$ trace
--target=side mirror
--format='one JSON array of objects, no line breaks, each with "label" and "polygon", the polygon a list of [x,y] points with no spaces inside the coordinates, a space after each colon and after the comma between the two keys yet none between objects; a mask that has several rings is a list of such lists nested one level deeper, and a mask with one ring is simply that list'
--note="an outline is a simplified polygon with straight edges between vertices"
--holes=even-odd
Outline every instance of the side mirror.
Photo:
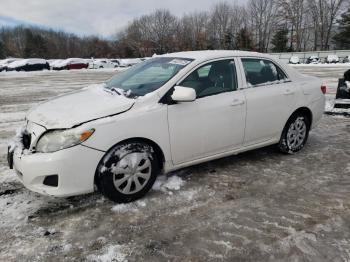
[{"label": "side mirror", "polygon": [[176,102],[190,102],[195,100],[196,98],[196,91],[192,88],[180,86],[175,86],[175,89],[172,95],[171,96],[172,100],[173,100]]}]

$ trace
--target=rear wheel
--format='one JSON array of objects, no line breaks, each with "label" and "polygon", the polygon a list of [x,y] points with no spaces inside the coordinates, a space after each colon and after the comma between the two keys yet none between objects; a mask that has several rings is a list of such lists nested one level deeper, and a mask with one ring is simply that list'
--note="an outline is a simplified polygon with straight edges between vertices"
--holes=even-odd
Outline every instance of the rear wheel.
[{"label": "rear wheel", "polygon": [[286,153],[294,153],[300,151],[305,145],[308,138],[310,127],[310,121],[306,115],[298,113],[292,116],[288,121],[283,130],[281,138],[278,146],[281,152]]},{"label": "rear wheel", "polygon": [[113,201],[120,203],[130,202],[138,199],[144,196],[152,187],[159,172],[157,157],[151,146],[145,143],[137,142],[129,142],[120,144],[111,149],[104,157],[101,161],[97,169],[97,185],[99,189],[105,196]]}]

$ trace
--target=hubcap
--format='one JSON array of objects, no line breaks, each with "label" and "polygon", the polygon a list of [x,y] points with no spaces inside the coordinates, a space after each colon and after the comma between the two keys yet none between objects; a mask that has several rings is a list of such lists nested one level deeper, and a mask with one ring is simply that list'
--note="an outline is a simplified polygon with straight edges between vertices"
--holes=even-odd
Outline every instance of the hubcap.
[{"label": "hubcap", "polygon": [[303,117],[298,117],[290,126],[288,130],[287,137],[287,143],[288,147],[292,150],[296,149],[302,145],[305,139],[307,129],[305,121]]},{"label": "hubcap", "polygon": [[124,194],[132,194],[140,191],[147,183],[151,176],[151,162],[147,153],[130,153],[121,158],[119,162],[111,166],[111,171],[113,175],[113,180],[115,188],[120,192]]}]

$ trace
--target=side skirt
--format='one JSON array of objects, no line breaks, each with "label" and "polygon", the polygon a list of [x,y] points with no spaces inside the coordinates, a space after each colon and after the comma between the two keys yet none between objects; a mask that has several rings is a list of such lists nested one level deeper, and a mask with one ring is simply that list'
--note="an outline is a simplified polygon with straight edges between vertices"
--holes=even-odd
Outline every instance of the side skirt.
[{"label": "side skirt", "polygon": [[164,173],[168,173],[182,168],[198,164],[225,157],[232,155],[236,155],[240,153],[248,151],[267,146],[272,145],[278,143],[279,139],[270,139],[272,140],[265,141],[261,143],[251,145],[239,148],[210,156],[198,159],[188,162],[182,163],[178,165],[174,165],[171,161],[166,162],[164,165]]}]

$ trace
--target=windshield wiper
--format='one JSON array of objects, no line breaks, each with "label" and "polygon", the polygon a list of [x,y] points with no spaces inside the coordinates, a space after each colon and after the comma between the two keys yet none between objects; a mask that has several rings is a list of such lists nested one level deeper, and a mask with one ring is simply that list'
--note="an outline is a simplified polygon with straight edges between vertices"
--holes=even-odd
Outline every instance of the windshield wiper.
[{"label": "windshield wiper", "polygon": [[123,92],[121,92],[120,88],[114,87],[113,86],[110,90],[118,94],[119,95],[124,95]]},{"label": "windshield wiper", "polygon": [[119,95],[121,95],[128,98],[133,98],[133,99],[137,98],[137,95],[132,92],[131,89],[127,90],[127,91],[123,89],[117,87],[113,87],[109,89],[109,90],[114,92],[118,94]]}]

